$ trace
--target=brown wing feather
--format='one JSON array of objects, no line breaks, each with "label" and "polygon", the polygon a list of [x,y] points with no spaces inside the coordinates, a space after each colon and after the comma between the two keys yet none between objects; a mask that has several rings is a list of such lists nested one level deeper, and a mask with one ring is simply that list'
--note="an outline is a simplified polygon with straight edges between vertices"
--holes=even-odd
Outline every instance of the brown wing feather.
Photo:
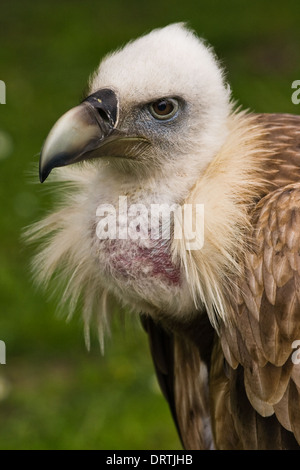
[{"label": "brown wing feather", "polygon": [[169,405],[170,410],[173,418],[180,438],[182,443],[182,438],[176,414],[174,391],[174,344],[173,335],[169,333],[153,321],[151,317],[147,315],[141,315],[141,321],[144,328],[148,335],[151,355],[153,361],[158,382],[162,392]]},{"label": "brown wing feather", "polygon": [[205,450],[214,448],[211,426],[209,398],[208,377],[208,372],[206,364],[201,360],[197,346],[183,337],[176,335],[174,343],[174,353],[175,371],[174,379],[175,401],[176,411],[178,423],[180,428],[185,449],[192,450]]},{"label": "brown wing feather", "polygon": [[[232,298],[231,307],[232,325],[223,327],[221,341],[226,359],[230,365],[231,405],[235,426],[242,441],[242,448],[296,448],[300,443],[300,366],[292,363],[292,341],[300,339],[300,147],[300,120],[299,116],[281,115],[262,115],[257,118],[268,128],[270,141],[275,148],[274,159],[281,164],[276,163],[277,170],[269,173],[275,190],[260,201],[256,207],[253,217],[253,250],[245,255],[244,275],[237,282],[238,293]],[[253,436],[249,437],[246,429],[249,424],[253,431]],[[270,167],[274,166],[271,160]]]},{"label": "brown wing feather", "polygon": [[142,323],[148,334],[149,338],[151,353],[159,383],[164,395],[168,402],[183,445],[185,449],[212,449],[214,446],[211,427],[208,382],[208,374],[213,338],[215,334],[205,314],[200,314],[200,319],[196,325],[189,324],[180,329],[173,321],[171,326],[165,323],[165,328],[155,322],[148,316],[142,315]]},{"label": "brown wing feather", "polygon": [[292,364],[292,341],[300,339],[300,117],[291,115],[257,115],[258,120],[268,130],[270,147],[274,152],[265,168],[266,176],[272,184],[272,191],[257,203],[253,215],[252,248],[245,254],[243,272],[235,282],[236,290],[232,289],[230,308],[231,323],[221,326],[219,339],[208,326],[206,314],[199,315],[196,324],[163,324],[162,328],[148,318],[143,323],[149,335],[152,355],[160,384],[169,404],[185,448],[190,449],[216,448],[221,449],[298,449],[300,445],[300,365]]}]

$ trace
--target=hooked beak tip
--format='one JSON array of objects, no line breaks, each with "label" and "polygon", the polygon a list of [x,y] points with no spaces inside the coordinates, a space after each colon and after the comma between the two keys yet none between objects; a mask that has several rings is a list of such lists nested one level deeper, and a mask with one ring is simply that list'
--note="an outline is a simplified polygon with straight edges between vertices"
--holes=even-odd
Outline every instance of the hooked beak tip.
[{"label": "hooked beak tip", "polygon": [[111,89],[101,89],[88,97],[79,105],[66,112],[53,126],[44,144],[40,157],[39,174],[40,182],[43,183],[49,175],[53,168],[64,166],[77,162],[90,157],[92,151],[96,150],[105,137],[109,136],[117,123],[118,115],[118,100],[116,95]]},{"label": "hooked beak tip", "polygon": [[49,175],[51,171],[51,168],[48,167],[48,165],[44,166],[41,164],[41,158],[40,156],[39,165],[39,177],[40,183],[42,183],[46,180]]},{"label": "hooked beak tip", "polygon": [[48,175],[47,176],[42,174],[40,171],[39,176],[40,183],[43,183],[46,179]]}]

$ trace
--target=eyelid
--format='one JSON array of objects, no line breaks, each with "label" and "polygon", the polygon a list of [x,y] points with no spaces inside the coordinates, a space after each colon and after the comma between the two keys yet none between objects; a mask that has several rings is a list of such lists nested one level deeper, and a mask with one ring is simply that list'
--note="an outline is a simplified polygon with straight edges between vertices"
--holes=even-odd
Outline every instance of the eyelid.
[{"label": "eyelid", "polygon": [[[175,98],[167,98],[163,97],[163,98],[158,99],[148,104],[148,108],[151,114],[156,120],[160,121],[164,121],[169,120],[175,116],[178,111],[179,107],[179,103],[177,99]],[[172,103],[174,107],[172,111],[169,114],[165,115],[161,115],[157,114],[153,108],[153,105],[162,101],[167,101]]]}]

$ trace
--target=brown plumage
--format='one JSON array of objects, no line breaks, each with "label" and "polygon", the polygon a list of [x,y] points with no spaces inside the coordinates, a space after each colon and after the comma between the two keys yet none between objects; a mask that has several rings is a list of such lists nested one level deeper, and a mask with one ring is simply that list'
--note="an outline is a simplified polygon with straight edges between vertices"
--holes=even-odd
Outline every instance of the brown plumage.
[{"label": "brown plumage", "polygon": [[[235,282],[235,289],[227,291],[227,306],[230,310],[230,322],[220,325],[220,337],[207,320],[206,312],[201,312],[203,320],[192,323],[166,324],[165,333],[148,318],[150,324],[147,328],[151,343],[161,340],[164,346],[151,349],[158,376],[166,382],[172,377],[173,388],[165,394],[176,417],[183,443],[187,449],[204,449],[214,447],[221,449],[297,449],[300,443],[300,365],[292,362],[292,343],[300,337],[300,117],[291,115],[255,115],[256,120],[262,127],[266,149],[273,149],[268,160],[262,159],[262,169],[269,191],[262,194],[251,209],[251,232],[248,238],[251,243],[240,262],[241,271]],[[196,380],[203,362],[208,366],[208,377],[200,384]],[[172,353],[164,357],[164,351],[171,347]]]},{"label": "brown plumage", "polygon": [[[265,114],[259,115],[233,110],[224,76],[211,50],[182,25],[170,25],[135,41],[104,60],[90,82],[90,94],[82,103],[69,111],[56,123],[45,142],[40,161],[40,178],[42,182],[56,166],[56,181],[67,183],[57,210],[29,230],[30,238],[47,238],[32,265],[39,281],[46,286],[53,276],[66,286],[60,303],[72,313],[78,301],[82,304],[88,346],[90,320],[94,314],[98,320],[101,348],[109,320],[108,297],[114,297],[140,316],[149,338],[151,352],[160,386],[168,402],[183,445],[187,449],[292,449],[300,447],[300,366],[294,355],[300,336],[300,116]],[[127,212],[120,208],[120,196],[144,214],[135,223],[134,237],[116,236],[117,228],[128,228]],[[192,248],[189,240],[196,215],[184,213],[184,224],[176,225],[184,205],[203,204],[205,211],[203,231],[196,225]],[[166,220],[160,212],[157,238],[149,229],[149,208],[163,203],[163,210],[177,204],[173,220]],[[104,203],[119,223],[109,228],[102,239],[97,230]]]}]

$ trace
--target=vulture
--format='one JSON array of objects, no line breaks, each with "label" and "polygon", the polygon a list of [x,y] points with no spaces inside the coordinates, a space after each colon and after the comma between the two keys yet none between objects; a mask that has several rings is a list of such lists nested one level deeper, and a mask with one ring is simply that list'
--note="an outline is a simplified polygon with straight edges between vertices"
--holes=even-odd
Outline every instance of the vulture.
[{"label": "vulture", "polygon": [[53,278],[62,289],[61,304],[71,315],[78,304],[82,310],[87,344],[91,322],[95,319],[102,347],[110,319],[111,299],[115,299],[131,315],[138,315],[148,338],[156,375],[163,394],[167,401],[184,449],[196,450],[299,449],[300,443],[300,117],[289,114],[259,114],[239,108],[233,101],[223,68],[210,47],[182,22],[151,31],[105,57],[90,78],[85,98],[56,121],[44,143],[40,157],[40,181],[44,182],[52,170],[53,192],[57,194],[57,206],[46,217],[29,228],[28,239],[39,241],[37,254],[33,257],[33,269],[40,284],[47,287]]}]

